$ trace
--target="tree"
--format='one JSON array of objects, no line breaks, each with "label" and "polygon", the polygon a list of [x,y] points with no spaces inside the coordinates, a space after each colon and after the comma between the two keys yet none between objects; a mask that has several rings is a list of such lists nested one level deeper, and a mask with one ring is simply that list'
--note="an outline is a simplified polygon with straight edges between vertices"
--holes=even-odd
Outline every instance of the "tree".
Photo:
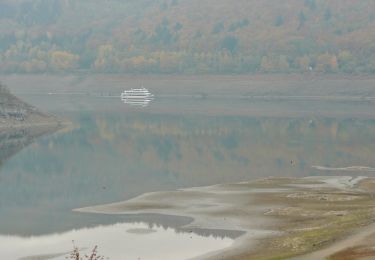
[{"label": "tree", "polygon": [[169,29],[169,23],[167,19],[164,19],[162,23],[158,25],[155,29],[155,32],[152,38],[153,41],[157,43],[160,43],[166,45],[171,44],[173,40],[173,36]]},{"label": "tree", "polygon": [[315,10],[316,8],[316,1],[314,0],[304,0],[304,2],[305,6],[306,6],[312,10]]},{"label": "tree", "polygon": [[264,72],[277,72],[279,71],[284,72],[288,72],[290,67],[289,63],[286,56],[285,55],[281,55],[277,56],[276,55],[272,56],[265,56],[262,58],[261,65],[261,70]]},{"label": "tree", "polygon": [[105,44],[100,46],[99,45],[96,61],[95,59],[94,65],[93,63],[95,69],[100,70],[109,70],[114,64],[113,65],[114,59],[114,49],[112,45],[113,44]]},{"label": "tree", "polygon": [[273,65],[271,59],[267,56],[263,56],[261,62],[261,71],[266,72],[271,72],[273,69]]},{"label": "tree", "polygon": [[343,51],[341,51],[338,55],[338,62],[340,70],[347,73],[351,73],[355,71],[356,63],[354,58],[351,52],[347,50]]},{"label": "tree", "polygon": [[217,34],[223,31],[224,30],[224,26],[223,22],[218,22],[220,23],[215,24],[212,31],[213,34]]},{"label": "tree", "polygon": [[277,66],[277,71],[287,72],[289,70],[290,66],[288,61],[287,56],[283,55],[280,55],[278,59]]},{"label": "tree", "polygon": [[309,71],[309,70],[311,66],[311,60],[309,56],[305,55],[306,56],[296,58],[296,59],[295,63],[298,69],[302,71]]},{"label": "tree", "polygon": [[171,73],[173,72],[177,72],[179,68],[180,58],[180,56],[175,52],[165,52],[163,51],[158,54],[160,70],[163,72]]},{"label": "tree", "polygon": [[366,65],[366,70],[369,74],[370,73],[374,74],[375,72],[375,56],[374,54],[370,54],[367,58],[368,59]]},{"label": "tree", "polygon": [[299,25],[298,29],[302,28],[304,25],[306,21],[306,17],[302,9],[299,14]]},{"label": "tree", "polygon": [[77,67],[79,56],[71,53],[67,51],[52,51],[50,55],[50,64],[53,70],[60,71],[61,71],[71,70]]},{"label": "tree", "polygon": [[181,23],[177,22],[174,27],[174,31],[176,31],[176,32],[182,29],[183,27],[183,25]]},{"label": "tree", "polygon": [[330,53],[326,53],[318,56],[316,62],[316,70],[319,72],[326,72],[324,73],[331,72],[336,72],[338,68],[338,63],[336,55],[328,54]]},{"label": "tree", "polygon": [[238,47],[238,43],[239,43],[237,38],[233,36],[226,36],[222,41],[220,45],[220,49],[225,49],[232,53],[232,54],[236,52]]},{"label": "tree", "polygon": [[331,9],[327,8],[324,15],[324,19],[325,21],[329,21],[332,17],[332,14]]},{"label": "tree", "polygon": [[278,27],[284,24],[284,17],[282,15],[278,15],[276,18],[275,23],[274,21],[274,25]]}]

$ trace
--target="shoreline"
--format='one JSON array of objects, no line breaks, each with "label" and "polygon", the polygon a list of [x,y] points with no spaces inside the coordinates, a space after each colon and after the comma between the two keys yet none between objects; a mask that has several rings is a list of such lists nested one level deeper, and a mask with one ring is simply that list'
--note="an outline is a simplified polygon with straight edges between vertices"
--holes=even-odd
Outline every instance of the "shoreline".
[{"label": "shoreline", "polygon": [[25,129],[37,127],[43,127],[60,126],[66,123],[51,114],[46,112],[42,112],[35,107],[22,100],[18,97],[10,92],[8,88],[4,86],[0,82],[0,130],[15,129]]},{"label": "shoreline", "polygon": [[[75,212],[114,215],[119,215],[124,214],[128,215],[153,214],[158,214],[162,216],[171,216],[179,218],[189,218],[191,219],[190,223],[180,226],[179,229],[188,232],[192,232],[197,229],[200,230],[207,229],[211,231],[221,230],[225,235],[225,231],[243,232],[243,234],[239,234],[234,240],[233,244],[229,248],[225,248],[217,251],[214,251],[192,259],[216,259],[217,256],[226,254],[228,250],[238,250],[246,246],[246,248],[256,248],[257,240],[271,235],[275,231],[265,230],[259,230],[255,229],[255,225],[253,228],[245,228],[241,227],[240,221],[236,220],[232,222],[228,221],[226,217],[221,219],[221,217],[213,219],[207,218],[203,215],[189,212],[180,212],[176,210],[162,209],[162,204],[156,205],[152,205],[159,209],[151,210],[151,209],[144,211],[141,209],[129,212],[116,211],[123,207],[127,202],[130,203],[135,202],[135,208],[139,202],[139,204],[147,203],[149,197],[157,196],[162,193],[162,192],[153,192],[151,193],[147,193],[133,199],[123,202],[103,205],[96,207],[89,207],[72,210]],[[192,192],[190,195],[196,198],[195,191],[207,188],[215,188],[217,185],[207,187],[183,189],[176,191],[163,192],[163,194],[167,197],[175,197],[176,193],[185,192]],[[263,224],[269,221],[263,221],[259,218],[255,217],[252,219]],[[204,207],[209,206],[209,204],[200,204]],[[263,210],[259,210],[259,217],[262,211]],[[216,205],[220,208],[224,205]],[[194,207],[190,208],[194,211]]]},{"label": "shoreline", "polygon": [[131,79],[139,79],[139,77],[150,79],[177,78],[189,80],[193,78],[228,78],[226,79],[239,78],[264,79],[273,79],[277,80],[282,79],[300,79],[309,78],[326,80],[345,79],[353,79],[358,80],[365,79],[375,79],[375,74],[363,73],[364,74],[347,73],[319,73],[301,72],[279,73],[226,73],[222,74],[218,73],[145,73],[141,74],[135,73],[124,73],[120,72],[116,73],[109,73],[86,71],[71,71],[73,72],[56,73],[50,72],[36,73],[38,72],[30,73],[7,73],[1,72],[0,77],[8,77],[31,76],[42,76],[65,77],[73,76],[78,77],[92,76],[105,77],[109,76],[112,77],[123,77]]},{"label": "shoreline", "polygon": [[[367,183],[372,183],[374,179],[361,177],[312,177],[303,179],[283,178],[274,178],[234,184],[226,184],[204,187],[184,189],[176,191],[148,193],[124,202],[77,209],[73,211],[84,213],[119,214],[136,214],[151,213],[189,217],[194,218],[193,222],[181,228],[188,229],[193,228],[220,229],[246,231],[244,235],[237,238],[231,247],[199,257],[198,259],[214,259],[220,256],[221,259],[261,259],[269,257],[289,258],[307,254],[333,244],[345,237],[362,225],[370,225],[369,221],[375,218],[375,211],[371,210],[372,200],[367,196],[371,191],[365,191],[360,187]],[[354,201],[359,209],[352,210]]]},{"label": "shoreline", "polygon": [[0,130],[4,130],[21,129],[25,129],[43,127],[41,128],[48,127],[63,127],[71,124],[70,122],[66,122],[56,121],[57,122],[43,123],[34,123],[18,124],[8,125],[4,124],[4,125],[0,123]]}]

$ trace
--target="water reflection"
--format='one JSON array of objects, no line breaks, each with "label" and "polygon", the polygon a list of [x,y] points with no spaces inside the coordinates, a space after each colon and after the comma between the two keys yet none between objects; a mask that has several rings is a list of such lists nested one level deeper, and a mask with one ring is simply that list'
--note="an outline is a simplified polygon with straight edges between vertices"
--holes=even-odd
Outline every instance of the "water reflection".
[{"label": "water reflection", "polygon": [[131,105],[129,106],[142,107],[147,107],[150,103],[153,100],[149,99],[137,100],[123,99],[124,104]]},{"label": "water reflection", "polygon": [[31,256],[42,258],[44,256],[56,256],[52,259],[66,259],[67,253],[72,247],[72,239],[85,253],[89,253],[91,248],[95,245],[99,245],[99,251],[100,255],[113,259],[124,259],[125,254],[127,259],[186,259],[194,257],[210,252],[222,249],[231,245],[234,241],[229,238],[215,238],[212,236],[201,236],[194,233],[186,232],[177,232],[173,229],[159,226],[150,226],[145,223],[135,223],[131,224],[117,224],[106,226],[98,226],[94,228],[84,228],[63,233],[44,236],[32,237],[0,236],[0,259],[30,259]]},{"label": "water reflection", "polygon": [[22,149],[30,144],[37,138],[45,134],[52,132],[57,129],[43,127],[45,128],[36,128],[32,129],[28,128],[10,129],[5,128],[0,130],[0,168],[2,163],[13,155],[20,151]]},{"label": "water reflection", "polygon": [[[14,136],[4,136],[0,151],[6,159],[0,171],[0,234],[31,235],[65,231],[89,225],[110,224],[126,221],[127,217],[118,216],[114,217],[72,213],[70,209],[124,200],[148,192],[160,190],[173,190],[178,188],[229,182],[234,182],[270,176],[305,176],[331,174],[311,166],[320,166],[328,168],[341,168],[355,166],[374,167],[375,157],[375,120],[371,119],[334,118],[309,116],[297,118],[266,117],[241,115],[237,116],[190,114],[155,114],[147,112],[127,113],[122,111],[108,109],[99,111],[67,112],[63,115],[73,122],[74,127],[41,138],[9,159],[6,154],[13,154],[17,149],[12,150],[7,143],[30,143],[30,141],[11,141]],[[334,174],[370,174],[373,172],[345,172],[334,172]],[[23,221],[27,214],[28,222]]]}]

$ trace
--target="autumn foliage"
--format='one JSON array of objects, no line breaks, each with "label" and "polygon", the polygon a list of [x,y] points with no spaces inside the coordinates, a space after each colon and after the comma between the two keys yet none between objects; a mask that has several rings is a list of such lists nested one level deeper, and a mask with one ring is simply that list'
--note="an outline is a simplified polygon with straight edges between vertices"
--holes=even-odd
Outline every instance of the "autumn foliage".
[{"label": "autumn foliage", "polygon": [[16,1],[2,0],[0,4],[0,72],[66,72],[83,70],[92,72],[131,73],[281,73],[296,72],[336,73],[375,73],[375,0],[289,0],[285,1],[273,0],[135,0],[122,1],[110,0],[105,1],[91,0],[20,0]]}]

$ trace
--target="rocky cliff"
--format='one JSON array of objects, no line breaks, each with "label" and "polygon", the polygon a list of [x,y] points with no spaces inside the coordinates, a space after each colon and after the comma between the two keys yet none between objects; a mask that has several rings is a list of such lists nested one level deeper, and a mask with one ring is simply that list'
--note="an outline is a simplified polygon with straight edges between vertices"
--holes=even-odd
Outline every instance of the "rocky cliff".
[{"label": "rocky cliff", "polygon": [[0,128],[9,127],[22,126],[45,125],[53,124],[57,124],[58,122],[56,118],[50,115],[41,112],[34,107],[24,102],[15,96],[11,94],[9,90],[5,86],[0,83]]},{"label": "rocky cliff", "polygon": [[60,128],[60,123],[56,117],[41,112],[36,108],[24,102],[10,93],[10,92],[5,86],[0,83],[0,168],[4,161],[34,141],[38,137],[55,131]]}]

